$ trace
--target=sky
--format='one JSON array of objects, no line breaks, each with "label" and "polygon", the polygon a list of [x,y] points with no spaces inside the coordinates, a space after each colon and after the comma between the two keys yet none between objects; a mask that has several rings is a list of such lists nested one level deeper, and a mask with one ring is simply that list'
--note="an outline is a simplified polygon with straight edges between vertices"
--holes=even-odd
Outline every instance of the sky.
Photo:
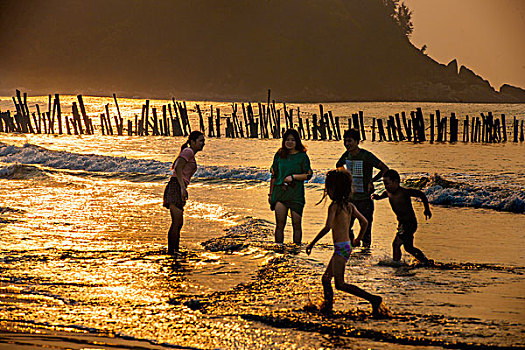
[{"label": "sky", "polygon": [[414,31],[411,37],[412,42],[417,48],[427,44],[426,54],[440,63],[447,64],[456,57],[459,66],[464,65],[490,82],[493,87],[499,90],[500,86],[505,83],[525,89],[525,0],[402,0],[412,11],[412,21],[414,25]]}]

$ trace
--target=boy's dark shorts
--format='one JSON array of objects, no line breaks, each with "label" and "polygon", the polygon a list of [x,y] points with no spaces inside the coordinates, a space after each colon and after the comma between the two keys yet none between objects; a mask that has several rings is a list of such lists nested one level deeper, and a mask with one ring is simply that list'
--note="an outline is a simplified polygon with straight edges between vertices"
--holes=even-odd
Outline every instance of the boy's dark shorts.
[{"label": "boy's dark shorts", "polygon": [[179,183],[176,177],[171,177],[164,191],[163,202],[163,206],[168,209],[171,203],[174,203],[176,207],[182,210],[185,206],[185,202],[182,198],[181,193],[181,188]]},{"label": "boy's dark shorts", "polygon": [[414,220],[399,222],[398,227],[398,229],[396,237],[398,237],[404,242],[413,242],[414,238],[414,235],[417,229],[417,222],[414,218]]}]

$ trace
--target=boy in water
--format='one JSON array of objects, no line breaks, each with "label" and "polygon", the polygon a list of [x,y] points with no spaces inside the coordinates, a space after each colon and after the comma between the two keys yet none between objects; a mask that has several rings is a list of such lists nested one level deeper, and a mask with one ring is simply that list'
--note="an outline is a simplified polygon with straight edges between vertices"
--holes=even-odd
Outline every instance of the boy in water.
[{"label": "boy in water", "polygon": [[[326,313],[331,313],[332,311],[334,293],[331,284],[332,279],[335,279],[335,285],[336,289],[355,295],[366,300],[371,304],[374,316],[381,315],[385,309],[381,307],[382,303],[382,297],[368,293],[368,292],[354,285],[345,282],[344,276],[345,272],[345,266],[350,256],[352,250],[352,246],[357,246],[365,234],[368,223],[366,219],[356,208],[350,201],[352,193],[352,176],[345,170],[332,170],[327,173],[325,180],[325,188],[324,195],[319,204],[328,196],[332,201],[329,207],[325,226],[323,228],[314,239],[306,248],[306,252],[309,256],[315,243],[331,230],[333,235],[334,251],[326,270],[322,277],[322,283],[324,291],[324,302],[321,308],[321,312]],[[359,221],[361,229],[357,238],[350,240],[349,233],[349,227],[353,218]]]},{"label": "boy in water", "polygon": [[427,219],[430,219],[432,215],[426,195],[422,191],[414,189],[408,189],[400,186],[400,177],[398,172],[390,168],[384,173],[383,178],[384,185],[386,190],[380,195],[374,194],[370,197],[375,200],[383,199],[388,197],[392,209],[396,215],[398,220],[398,231],[392,244],[393,248],[393,260],[398,262],[401,258],[401,246],[404,245],[405,250],[413,256],[424,265],[432,265],[433,261],[428,259],[423,252],[414,246],[414,235],[417,229],[417,222],[411,201],[411,197],[417,197],[421,199],[424,205],[424,214]]}]

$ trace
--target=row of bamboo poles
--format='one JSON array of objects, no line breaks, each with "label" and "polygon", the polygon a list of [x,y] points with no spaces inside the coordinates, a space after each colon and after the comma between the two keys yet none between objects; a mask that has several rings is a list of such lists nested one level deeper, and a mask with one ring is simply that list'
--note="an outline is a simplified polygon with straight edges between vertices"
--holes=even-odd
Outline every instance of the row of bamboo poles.
[{"label": "row of bamboo poles", "polygon": [[[275,100],[270,101],[271,92],[269,89],[267,103],[241,103],[241,110],[237,103],[233,103],[230,116],[221,115],[221,109],[210,106],[209,115],[205,116],[197,103],[194,110],[198,117],[199,130],[211,137],[245,138],[280,138],[287,128],[296,128],[303,139],[312,140],[342,140],[341,127],[354,128],[360,131],[362,141],[367,139],[364,121],[364,113],[360,111],[347,118],[334,117],[331,111],[324,111],[323,105],[319,104],[319,114],[301,113],[300,108],[290,110],[284,102],[281,109],[277,107]],[[48,111],[41,112],[40,106],[36,104],[36,112],[30,113],[27,101],[27,94],[16,90],[16,97],[12,98],[17,112],[13,115],[9,111],[0,113],[0,132],[9,132],[47,134],[91,135],[95,133],[92,117],[87,115],[82,95],[77,95],[78,104],[73,101],[70,115],[63,115],[59,94],[49,95]],[[108,103],[99,115],[100,125],[99,129],[102,135],[173,136],[187,136],[192,130],[186,102],[179,102],[172,98],[172,102],[162,106],[162,116],[155,107],[150,107],[150,100],[145,100],[140,117],[136,115],[127,121],[126,128],[120,110],[116,94],[112,94],[117,112],[112,121]],[[425,142],[429,131],[428,142],[458,142],[460,120],[452,112],[450,118],[441,116],[439,109],[429,116],[429,126],[425,126],[422,108],[418,108],[407,116],[405,112],[398,113],[385,119],[372,118],[372,125],[370,129],[372,141],[394,141]],[[463,122],[462,142],[482,142],[487,143],[506,142],[508,137],[505,115],[497,117],[490,112],[474,117],[466,116]],[[519,122],[515,116],[510,129],[514,142],[524,142],[524,121]]]},{"label": "row of bamboo poles", "polygon": [[[410,112],[410,118],[407,118],[405,112],[395,114],[395,117],[390,115],[384,124],[382,119],[377,119],[378,141],[408,141],[421,142],[426,141],[426,130],[429,129],[429,140],[431,143],[435,142],[457,142],[458,140],[460,121],[452,111],[450,118],[441,116],[439,110],[435,110],[435,114],[430,113],[429,123],[429,127],[425,129],[425,123],[421,109],[417,107],[416,111]],[[483,112],[477,117],[470,117],[467,115],[463,121],[462,138],[462,142],[477,142],[490,143],[507,142],[508,133],[505,114],[501,114],[500,118],[493,116],[492,112],[488,112],[486,116]],[[512,128],[513,142],[524,142],[524,121],[519,122],[515,116],[512,122]],[[373,117],[372,132],[372,141],[376,141],[375,135],[376,123],[376,119]],[[386,134],[384,125],[386,125]]]}]

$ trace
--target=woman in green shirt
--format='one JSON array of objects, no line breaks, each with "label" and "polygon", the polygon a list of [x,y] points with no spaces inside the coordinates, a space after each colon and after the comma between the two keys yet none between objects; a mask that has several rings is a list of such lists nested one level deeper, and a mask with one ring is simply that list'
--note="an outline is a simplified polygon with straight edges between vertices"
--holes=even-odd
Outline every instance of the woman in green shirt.
[{"label": "woman in green shirt", "polygon": [[306,149],[302,143],[298,132],[294,129],[289,129],[283,134],[282,146],[274,156],[271,172],[270,190],[268,195],[271,209],[275,211],[276,222],[275,235],[275,243],[283,243],[284,239],[284,231],[288,209],[291,213],[293,231],[293,240],[295,244],[300,245],[302,238],[302,214],[305,203],[304,181],[309,180],[312,176],[312,170],[310,166],[310,161],[306,153]]}]

